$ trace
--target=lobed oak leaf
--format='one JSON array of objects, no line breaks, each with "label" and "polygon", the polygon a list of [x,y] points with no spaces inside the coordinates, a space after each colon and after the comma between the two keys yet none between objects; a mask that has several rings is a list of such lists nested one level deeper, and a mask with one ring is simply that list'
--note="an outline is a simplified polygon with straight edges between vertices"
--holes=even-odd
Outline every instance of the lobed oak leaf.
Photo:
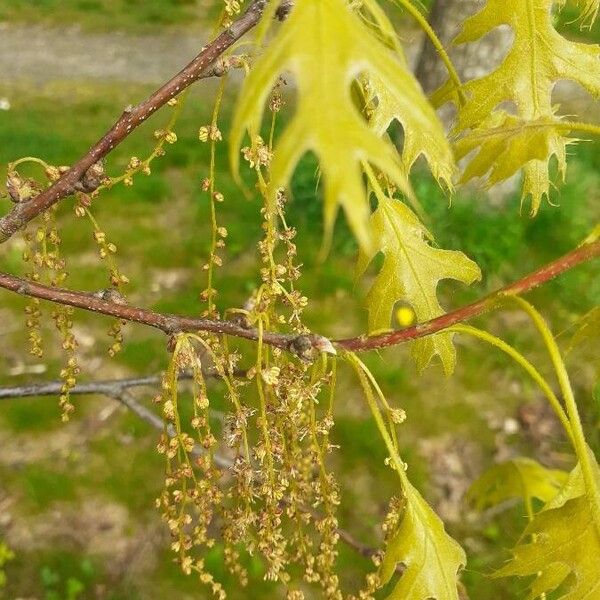
[{"label": "lobed oak leaf", "polygon": [[388,543],[380,569],[380,577],[383,584],[389,583],[399,563],[404,565],[405,569],[387,600],[431,600],[458,600],[457,581],[457,573],[466,565],[466,555],[458,543],[446,533],[443,523],[415,488],[404,478],[403,489],[406,501],[404,513],[400,524]]},{"label": "lobed oak leaf", "polygon": [[[454,279],[469,285],[482,277],[479,267],[461,252],[439,249],[430,244],[431,236],[413,212],[402,202],[378,194],[378,207],[371,217],[371,223],[377,245],[371,252],[360,251],[357,266],[357,275],[362,275],[377,253],[381,251],[384,255],[383,265],[366,297],[369,314],[369,328],[371,332],[389,328],[394,305],[400,300],[409,303],[415,311],[418,322],[427,321],[444,313],[437,297],[437,285],[443,279]],[[413,341],[413,354],[419,370],[424,370],[435,354],[440,357],[446,374],[452,374],[455,365],[456,353],[452,341],[453,333],[441,333]]]},{"label": "lobed oak leaf", "polygon": [[502,111],[497,111],[494,115],[480,126],[472,129],[460,138],[455,145],[457,159],[463,158],[475,149],[478,153],[470,159],[461,176],[460,182],[464,183],[475,177],[483,177],[487,175],[487,183],[490,187],[510,177],[525,165],[524,176],[524,189],[534,197],[540,198],[548,194],[549,182],[548,175],[548,162],[551,157],[557,158],[558,171],[564,181],[566,174],[566,146],[579,140],[565,138],[560,119],[556,117],[545,117],[534,120],[524,120]]},{"label": "lobed oak leaf", "polygon": [[588,448],[593,470],[593,489],[587,489],[579,464],[573,469],[563,487],[544,507],[541,512],[537,513],[524,532],[522,541],[512,550],[513,557],[508,563],[494,573],[494,577],[519,576],[536,576],[531,585],[528,599],[533,600],[541,595],[560,589],[560,600],[592,600],[600,596],[600,502],[600,471],[592,451]]},{"label": "lobed oak leaf", "polygon": [[562,507],[544,511],[536,515],[525,531],[526,536],[535,536],[534,541],[518,545],[513,551],[513,559],[495,573],[495,577],[537,575],[530,589],[529,599],[539,598],[542,593],[549,593],[565,583],[567,588],[560,600],[592,600],[599,597],[600,593],[600,524],[596,522],[590,510],[588,499],[584,495],[567,501]]},{"label": "lobed oak leaf", "polygon": [[377,100],[369,121],[373,129],[380,135],[384,135],[394,121],[401,123],[404,133],[402,159],[407,171],[411,169],[416,160],[421,156],[425,158],[434,177],[448,188],[452,189],[452,179],[456,168],[453,153],[442,126],[430,104],[421,102],[423,92],[417,82],[409,80],[402,90],[402,94],[398,94],[398,90],[387,88],[378,78],[370,78],[367,85],[372,95]]},{"label": "lobed oak leaf", "polygon": [[546,503],[556,496],[559,490],[567,482],[568,474],[562,470],[550,469],[544,467],[534,460],[523,457],[516,458],[494,465],[483,473],[471,486],[467,493],[467,498],[475,504],[476,508],[480,511],[492,506],[496,506],[510,499],[521,498],[529,505],[534,497]]},{"label": "lobed oak leaf", "polygon": [[577,347],[585,345],[590,346],[597,345],[600,340],[600,306],[596,306],[581,317],[575,324],[575,331],[568,345],[567,351],[569,352]]},{"label": "lobed oak leaf", "polygon": [[[565,160],[566,146],[574,141],[562,127],[552,104],[552,91],[557,81],[564,79],[577,82],[595,96],[600,96],[600,46],[569,41],[560,35],[553,27],[552,14],[554,0],[488,0],[482,10],[464,22],[462,31],[454,41],[459,44],[476,41],[497,27],[505,24],[514,31],[514,43],[499,68],[480,78],[470,81],[462,87],[467,101],[459,109],[454,133],[466,134],[464,140],[458,142],[459,155],[464,155],[468,149],[480,148],[480,153],[467,167],[462,179],[491,171],[490,183],[495,183],[509,176],[520,167],[523,171],[522,201],[531,198],[531,214],[536,213],[544,197],[548,198],[550,183],[549,164],[552,157],[556,157],[563,175],[566,168]],[[437,105],[454,98],[455,91],[451,83],[447,83],[433,96]],[[514,104],[517,113],[509,118],[500,108],[503,103]],[[495,149],[500,149],[500,162],[496,164],[492,156]],[[589,10],[598,2],[585,0]],[[508,131],[504,135],[500,129],[508,126]]]},{"label": "lobed oak leaf", "polygon": [[[230,154],[233,171],[237,172],[239,165],[238,151],[245,132],[255,135],[260,130],[265,103],[271,88],[281,74],[288,71],[293,74],[297,90],[297,104],[295,112],[276,144],[270,173],[269,196],[273,200],[278,189],[287,185],[297,163],[306,152],[311,151],[318,156],[323,177],[325,236],[328,244],[339,207],[344,209],[353,232],[362,248],[370,248],[372,241],[368,224],[370,209],[362,175],[362,163],[369,163],[385,174],[404,194],[412,194],[406,171],[394,146],[373,131],[353,101],[351,90],[353,81],[366,74],[377,78],[383,89],[397,98],[408,96],[413,109],[436,118],[403,58],[385,43],[352,9],[345,0],[298,0],[268,48],[254,65],[243,86],[232,124]],[[370,0],[364,3],[372,8],[380,25],[386,15]]]}]

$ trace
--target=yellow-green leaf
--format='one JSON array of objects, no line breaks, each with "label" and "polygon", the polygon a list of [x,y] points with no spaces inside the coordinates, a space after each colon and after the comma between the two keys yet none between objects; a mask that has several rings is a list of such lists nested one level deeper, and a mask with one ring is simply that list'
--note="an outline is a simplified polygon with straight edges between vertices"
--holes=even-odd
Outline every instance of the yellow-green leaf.
[{"label": "yellow-green leaf", "polygon": [[425,158],[433,174],[439,182],[443,182],[448,188],[452,188],[452,178],[455,171],[455,164],[451,148],[442,126],[430,104],[422,102],[423,93],[418,83],[410,79],[402,89],[402,94],[398,94],[398,89],[387,88],[378,78],[371,78],[368,83],[370,94],[377,100],[370,119],[370,124],[379,135],[384,135],[393,121],[401,123],[404,133],[402,159],[407,171],[411,169],[415,161],[421,156]]},{"label": "yellow-green leaf", "polygon": [[582,496],[585,492],[585,487],[580,465],[579,462],[569,474],[565,483],[554,497],[544,505],[543,510],[549,510],[562,507],[567,502],[572,499]]},{"label": "yellow-green leaf", "polygon": [[524,186],[536,197],[541,197],[548,192],[547,165],[550,157],[556,157],[559,173],[564,181],[567,166],[565,149],[567,144],[574,143],[577,139],[568,139],[563,136],[565,132],[560,126],[560,119],[544,117],[536,120],[524,120],[499,110],[479,127],[475,127],[460,138],[455,145],[457,159],[461,159],[474,150],[479,152],[469,161],[460,178],[461,184],[475,177],[483,177],[487,175],[487,184],[492,186],[510,177],[527,164]]},{"label": "yellow-green leaf", "polygon": [[594,490],[586,489],[583,476],[579,465],[571,472],[566,483],[556,496],[550,500],[541,512],[537,513],[524,532],[523,541],[513,548],[513,559],[495,573],[495,577],[516,576],[536,576],[530,588],[529,600],[539,598],[541,594],[551,592],[561,586],[561,600],[594,600],[600,596],[600,506],[597,501],[600,491],[600,482],[598,465],[590,449],[588,450],[594,472]]},{"label": "yellow-green leaf", "polygon": [[466,556],[459,544],[445,532],[443,523],[414,487],[406,480],[403,485],[406,504],[400,525],[388,543],[380,569],[380,576],[383,584],[390,581],[399,563],[403,564],[405,569],[387,600],[458,600],[457,585],[457,573],[466,565]]},{"label": "yellow-green leaf", "polygon": [[[343,207],[353,231],[362,247],[369,248],[371,240],[368,224],[369,204],[362,176],[362,163],[369,163],[388,176],[403,192],[410,194],[411,190],[402,161],[390,141],[382,138],[374,132],[352,100],[351,87],[353,80],[365,74],[376,77],[386,91],[398,98],[409,97],[414,110],[428,112],[427,100],[419,90],[412,74],[401,57],[383,43],[370,27],[366,25],[345,0],[297,0],[290,14],[275,36],[272,42],[253,67],[243,86],[232,126],[230,154],[233,169],[237,172],[239,160],[238,153],[245,130],[256,135],[260,129],[264,106],[271,88],[280,74],[291,71],[297,90],[296,111],[276,144],[271,170],[269,194],[272,199],[278,188],[286,186],[301,155],[311,150],[319,157],[324,187],[324,215],[326,239],[330,238],[338,208]],[[376,10],[378,22],[385,18],[381,10]],[[376,9],[376,4],[370,1],[366,3]]]},{"label": "yellow-green leaf", "polygon": [[585,495],[570,500],[562,507],[538,513],[524,533],[528,536],[536,536],[533,542],[519,545],[513,552],[514,556],[511,562],[495,573],[497,577],[517,575],[524,576],[537,575],[529,596],[531,600],[539,597],[541,593],[549,593],[565,581],[571,572],[575,575],[570,579],[571,583],[561,600],[593,600],[600,597],[600,530],[589,509],[589,503]]},{"label": "yellow-green leaf", "polygon": [[[568,41],[554,29],[552,21],[553,0],[487,0],[485,7],[478,13],[465,21],[462,31],[456,39],[456,44],[476,41],[500,25],[509,25],[514,33],[514,43],[500,66],[488,75],[465,84],[466,103],[459,109],[456,127],[457,132],[473,130],[459,149],[460,154],[479,146],[482,151],[467,168],[464,179],[491,170],[492,184],[509,176],[518,168],[523,168],[523,200],[531,196],[531,211],[535,215],[543,198],[549,196],[549,161],[555,156],[563,172],[565,167],[565,147],[573,140],[568,137],[568,131],[559,131],[560,121],[553,108],[551,97],[554,86],[558,80],[571,80],[580,84],[593,95],[600,96],[600,46]],[[507,102],[516,105],[516,116],[508,118],[503,112],[498,113],[502,104]],[[452,97],[452,84],[447,84],[437,95],[438,102]],[[492,153],[497,149],[500,153],[499,163],[495,164]],[[589,10],[597,2],[585,2]],[[505,126],[509,126],[509,131],[500,131]],[[492,129],[488,136],[484,133],[486,129]]]},{"label": "yellow-green leaf", "polygon": [[[378,252],[382,252],[385,256],[382,268],[368,294],[369,328],[371,332],[389,328],[394,305],[400,300],[412,305],[418,322],[427,321],[444,313],[437,297],[437,286],[442,279],[453,279],[469,284],[481,278],[480,268],[461,252],[439,249],[430,244],[431,236],[413,212],[403,202],[378,195],[378,207],[370,219],[377,247],[371,252],[361,251],[357,265],[357,274],[361,275]],[[414,341],[413,352],[419,370],[425,369],[434,355],[440,356],[446,374],[452,373],[455,362],[455,351],[452,341],[453,333],[442,333]]]},{"label": "yellow-green leaf", "polygon": [[600,342],[600,306],[596,306],[578,320],[575,331],[571,339],[567,351],[571,351],[577,347],[584,345],[588,345],[597,344]]},{"label": "yellow-green leaf", "polygon": [[567,482],[568,474],[561,470],[549,469],[544,467],[534,460],[523,457],[518,457],[502,463],[496,464],[482,474],[471,486],[467,495],[468,499],[473,502],[478,510],[483,510],[491,506],[496,506],[510,499],[521,498],[529,505],[534,497],[546,503],[556,496],[558,491]]}]

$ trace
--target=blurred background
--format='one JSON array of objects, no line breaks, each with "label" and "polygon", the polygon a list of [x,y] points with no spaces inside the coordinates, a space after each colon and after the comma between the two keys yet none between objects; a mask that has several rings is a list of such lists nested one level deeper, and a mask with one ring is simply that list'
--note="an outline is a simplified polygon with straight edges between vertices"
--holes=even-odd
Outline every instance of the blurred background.
[{"label": "blurred background", "polygon": [[[167,533],[153,504],[163,484],[163,464],[156,452],[157,433],[114,401],[100,396],[75,398],[76,411],[69,424],[62,424],[56,397],[0,400],[0,538],[16,555],[5,567],[7,581],[0,598],[30,600],[209,598],[210,593],[172,564]],[[210,35],[223,4],[217,0],[0,0],[0,178],[5,179],[7,161],[34,155],[56,165],[70,165],[107,129],[126,106],[141,100],[194,56]],[[457,337],[459,359],[455,375],[447,380],[436,363],[419,377],[405,347],[370,355],[367,360],[393,405],[405,408],[408,418],[398,434],[412,482],[424,493],[470,556],[463,580],[472,599],[522,598],[524,583],[507,580],[490,582],[485,576],[503,561],[525,523],[521,504],[478,514],[462,498],[471,480],[493,463],[521,453],[559,469],[572,466],[568,445],[539,392],[507,358],[471,340]],[[168,312],[198,314],[206,277],[202,269],[210,243],[209,206],[200,184],[208,172],[209,146],[198,141],[198,128],[210,122],[217,82],[205,81],[192,88],[175,129],[179,140],[152,167],[152,176],[136,176],[133,187],[119,185],[104,193],[92,208],[97,221],[117,248],[116,262],[129,279],[128,298],[134,304]],[[424,171],[415,171],[415,187],[440,247],[462,250],[482,267],[483,282],[470,288],[441,285],[444,307],[458,307],[521,276],[575,247],[600,220],[600,155],[597,144],[582,143],[571,148],[568,178],[533,220],[520,210],[518,194],[510,186],[491,197],[474,187],[457,193],[451,205]],[[305,320],[312,329],[333,338],[358,334],[366,329],[365,284],[356,285],[352,277],[356,248],[345,222],[340,218],[332,251],[324,263],[317,261],[321,238],[321,212],[316,161],[308,155],[295,173],[288,219],[298,229],[299,261],[304,264],[300,288],[311,299]],[[380,525],[390,497],[398,492],[392,472],[383,464],[386,454],[351,374],[342,369],[333,442],[340,445],[331,462],[342,486],[341,524],[359,540],[375,547],[381,538]],[[246,198],[229,175],[224,141],[217,156],[217,187],[225,196],[218,219],[229,231],[224,267],[217,271],[218,308],[242,306],[259,281],[256,244],[261,236],[258,199]],[[108,357],[110,319],[77,312],[74,325],[83,380],[156,374],[168,364],[164,336],[146,328],[128,325],[123,351],[114,358]],[[0,290],[0,385],[55,380],[62,366],[59,341],[45,305],[44,358],[28,355],[23,299]],[[598,262],[580,267],[530,294],[567,348],[579,318],[600,303]],[[72,200],[65,200],[58,211],[63,253],[68,257],[68,287],[93,291],[107,286],[107,266],[98,258],[91,225],[85,219],[74,220]],[[600,451],[600,394],[594,387],[598,371],[598,347],[591,343],[567,354],[590,444]],[[544,351],[524,315],[507,311],[486,316],[476,322],[522,350],[546,375],[552,376]],[[110,156],[106,172],[121,174],[132,156],[145,157],[154,145],[153,130],[165,127],[172,109],[164,108]],[[207,555],[207,565],[232,589],[231,598],[273,598],[277,590],[263,581],[261,561],[250,562],[250,588],[240,591],[222,568],[222,549],[217,546]],[[408,53],[427,88],[434,84],[420,34],[395,8],[392,13]],[[557,93],[564,111],[598,123],[600,110],[581,89],[562,85]],[[340,544],[340,562],[345,589],[357,588],[370,563]],[[24,244],[19,235],[0,247],[0,270],[22,275]],[[599,27],[582,33],[572,22],[575,13],[567,7],[556,23],[567,36],[600,42]],[[225,138],[238,87],[235,78],[227,85],[220,126]],[[511,35],[505,32],[489,52],[492,61]],[[214,408],[224,408],[220,386],[213,384]],[[142,389],[136,396],[150,408],[153,389]],[[2,214],[10,208],[8,200],[0,199]]]}]

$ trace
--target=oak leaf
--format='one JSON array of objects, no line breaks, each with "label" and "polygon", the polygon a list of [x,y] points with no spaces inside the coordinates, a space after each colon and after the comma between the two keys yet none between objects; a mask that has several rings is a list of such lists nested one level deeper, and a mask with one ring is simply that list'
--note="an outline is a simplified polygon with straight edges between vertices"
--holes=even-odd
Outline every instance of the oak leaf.
[{"label": "oak leaf", "polygon": [[387,600],[430,600],[458,600],[457,583],[457,573],[466,563],[465,553],[458,543],[446,533],[443,523],[415,488],[404,478],[403,489],[406,503],[400,524],[388,543],[380,569],[381,582],[385,584],[390,581],[399,563],[406,567]]},{"label": "oak leaf", "polygon": [[[477,41],[497,27],[507,24],[514,32],[514,43],[498,68],[483,77],[468,82],[462,87],[466,101],[459,109],[454,133],[464,134],[464,139],[458,143],[459,154],[464,155],[469,150],[479,149],[479,153],[463,174],[463,180],[491,171],[490,183],[495,183],[508,177],[519,168],[523,171],[522,199],[531,198],[531,213],[536,214],[543,198],[549,196],[550,178],[549,170],[552,157],[558,161],[559,171],[564,179],[566,167],[566,145],[578,140],[571,137],[552,105],[552,92],[557,80],[571,80],[578,83],[595,96],[600,96],[600,45],[570,42],[554,29],[552,11],[556,0],[488,0],[482,10],[464,22],[462,31],[454,41],[459,44]],[[452,83],[448,82],[433,97],[437,105],[456,98],[456,91]],[[501,104],[514,104],[516,112],[512,117],[502,111]],[[584,0],[585,8],[593,13],[596,1]],[[492,155],[496,148],[500,153],[500,161],[497,165]]]},{"label": "oak leaf", "polygon": [[600,470],[593,454],[588,447],[588,454],[592,462],[593,476],[592,490],[586,483],[579,464],[573,469],[560,492],[546,504],[541,512],[537,513],[523,534],[523,540],[512,550],[513,558],[493,575],[496,577],[515,576],[536,576],[531,585],[528,599],[532,600],[557,589],[561,590],[560,600],[593,600],[600,596],[600,504]]},{"label": "oak leaf", "polygon": [[546,503],[556,496],[559,490],[566,482],[568,474],[561,470],[545,468],[534,460],[523,457],[518,457],[495,465],[483,473],[471,486],[466,497],[475,504],[477,510],[483,510],[489,507],[498,505],[508,500],[516,498],[522,499],[529,505],[534,497]]},{"label": "oak leaf", "polygon": [[[437,286],[442,279],[453,279],[469,284],[481,278],[480,268],[462,252],[440,249],[433,246],[431,236],[413,212],[402,202],[378,194],[378,206],[371,219],[376,246],[371,252],[361,251],[357,265],[357,275],[362,275],[377,253],[381,251],[384,255],[383,265],[367,296],[370,332],[389,329],[394,305],[400,300],[411,305],[419,322],[427,321],[444,313],[437,297]],[[441,333],[413,341],[413,355],[420,370],[424,370],[435,354],[440,357],[446,374],[451,374],[455,366],[456,353],[452,341],[453,333]]]},{"label": "oak leaf", "polygon": [[[324,218],[326,242],[330,239],[339,206],[344,209],[353,232],[362,248],[369,248],[372,241],[368,225],[370,207],[362,176],[362,164],[368,163],[387,176],[405,195],[412,193],[406,170],[396,150],[389,140],[375,133],[353,101],[351,87],[354,81],[365,74],[375,77],[385,91],[397,99],[407,98],[405,105],[436,122],[436,116],[396,47],[390,47],[356,14],[345,0],[297,0],[290,14],[252,69],[242,88],[232,125],[230,155],[233,171],[237,172],[239,164],[239,149],[245,131],[257,136],[262,123],[264,107],[272,87],[281,74],[291,71],[296,85],[297,101],[295,113],[276,143],[270,174],[269,196],[273,201],[279,188],[285,187],[302,155],[311,150],[319,158],[324,190]],[[367,0],[362,4],[375,15],[380,28],[388,35],[392,26],[382,26],[385,16],[374,0]],[[429,140],[423,136],[414,145],[425,149]]]}]

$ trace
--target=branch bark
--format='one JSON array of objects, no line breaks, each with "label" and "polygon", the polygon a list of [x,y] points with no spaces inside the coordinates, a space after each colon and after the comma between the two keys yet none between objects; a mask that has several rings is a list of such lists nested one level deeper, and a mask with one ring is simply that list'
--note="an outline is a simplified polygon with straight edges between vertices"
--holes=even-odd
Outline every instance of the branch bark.
[{"label": "branch bark", "polygon": [[[113,396],[126,392],[133,388],[152,387],[160,385],[162,381],[162,374],[157,374],[143,377],[115,379],[101,380],[77,384],[69,390],[70,395],[90,395],[95,394]],[[60,394],[64,385],[64,381],[57,380],[42,383],[0,387],[0,400],[19,398],[43,396],[52,396]],[[221,378],[215,369],[203,371],[203,378]],[[191,381],[193,377],[191,372],[183,371],[178,376],[178,381]],[[247,371],[237,370],[233,373],[233,377],[246,377]]]},{"label": "branch bark", "polygon": [[[202,331],[252,340],[258,340],[258,332],[254,329],[247,329],[233,322],[206,319],[159,313],[146,309],[110,301],[92,293],[70,290],[38,284],[25,279],[0,272],[0,288],[4,288],[22,295],[48,300],[54,303],[76,307],[88,311],[111,316],[131,322],[143,324],[160,330],[169,335],[182,332],[193,332]],[[263,337],[263,342],[276,347],[287,349],[289,345],[297,336],[264,332]]]},{"label": "branch bark", "polygon": [[450,312],[431,320],[408,328],[374,336],[364,336],[336,341],[335,344],[351,351],[362,351],[379,349],[400,344],[437,333],[453,325],[467,321],[488,311],[508,296],[515,296],[528,292],[578,265],[599,257],[600,253],[600,239],[590,243],[586,243],[526,276],[475,302]]},{"label": "branch bark", "polygon": [[[335,347],[351,351],[365,351],[392,346],[437,333],[455,324],[467,321],[488,311],[506,296],[523,294],[577,266],[600,256],[600,239],[581,246],[513,283],[471,304],[462,307],[431,320],[405,329],[393,331],[374,336],[364,335],[332,342],[317,334],[303,335],[285,334],[274,332],[263,332],[262,337],[264,343],[304,357],[307,349],[335,352]],[[0,287],[25,296],[34,297],[150,326],[160,330],[169,335],[181,332],[194,332],[203,331],[257,341],[260,335],[256,329],[242,327],[232,322],[197,318],[161,313],[142,308],[116,303],[100,298],[93,294],[42,285],[5,273],[0,273]]]},{"label": "branch bark", "polygon": [[[144,377],[103,380],[77,384],[68,392],[72,395],[90,395],[95,394],[111,396],[115,396],[133,388],[156,386],[161,383],[161,375],[152,375]],[[65,382],[61,380],[36,384],[0,387],[0,400],[7,399],[40,396],[52,396],[60,394]],[[191,374],[183,373],[179,375],[180,380],[191,380]]]},{"label": "branch bark", "polygon": [[268,0],[254,0],[243,15],[205,47],[200,52],[192,61],[146,100],[134,107],[125,109],[121,116],[107,133],[74,165],[47,189],[28,201],[16,204],[12,210],[0,219],[0,244],[8,240],[12,235],[37,216],[64,198],[72,194],[90,167],[104,158],[150,116],[197,80],[219,74],[219,67],[211,68],[220,56],[238,40],[258,23]]}]

